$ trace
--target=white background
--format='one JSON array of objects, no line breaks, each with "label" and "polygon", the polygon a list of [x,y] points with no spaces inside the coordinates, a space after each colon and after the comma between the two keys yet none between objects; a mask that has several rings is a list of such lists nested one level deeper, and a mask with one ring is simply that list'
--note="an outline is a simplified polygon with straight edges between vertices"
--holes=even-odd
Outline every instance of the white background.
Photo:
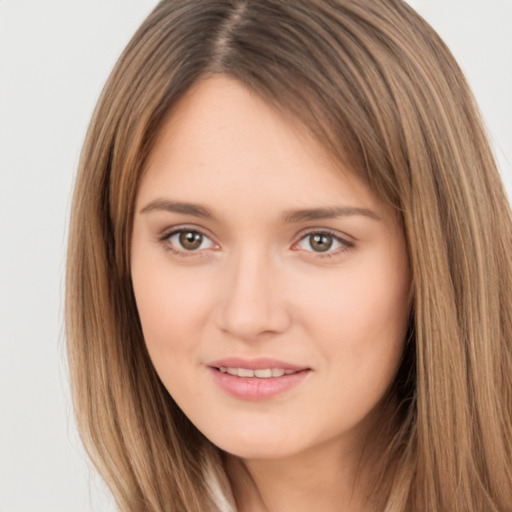
[{"label": "white background", "polygon": [[[111,512],[114,507],[99,479],[90,468],[80,447],[72,417],[65,364],[62,320],[66,235],[71,193],[81,145],[90,116],[102,86],[117,57],[142,20],[156,4],[156,0],[0,0],[0,508],[0,512]],[[479,102],[491,135],[502,174],[511,197],[512,189],[512,0],[410,0],[448,43],[467,75]]]}]

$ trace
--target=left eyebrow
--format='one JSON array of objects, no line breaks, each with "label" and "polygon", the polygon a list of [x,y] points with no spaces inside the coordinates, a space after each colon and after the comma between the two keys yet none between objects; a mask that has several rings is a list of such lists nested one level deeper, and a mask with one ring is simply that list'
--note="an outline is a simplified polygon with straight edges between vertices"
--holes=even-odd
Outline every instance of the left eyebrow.
[{"label": "left eyebrow", "polygon": [[355,216],[357,215],[364,216],[376,221],[382,221],[381,217],[371,210],[366,208],[350,207],[328,207],[324,208],[317,208],[298,210],[288,211],[283,214],[284,223],[294,223],[306,221],[317,220],[331,219],[348,216]]}]

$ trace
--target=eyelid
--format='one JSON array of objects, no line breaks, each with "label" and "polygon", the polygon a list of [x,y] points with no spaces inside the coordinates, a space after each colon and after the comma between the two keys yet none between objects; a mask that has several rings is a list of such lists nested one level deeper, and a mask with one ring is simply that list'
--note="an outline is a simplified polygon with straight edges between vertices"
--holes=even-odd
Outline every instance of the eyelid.
[{"label": "eyelid", "polygon": [[[296,235],[296,242],[293,242],[292,249],[296,250],[300,250],[314,255],[314,257],[332,257],[341,252],[345,252],[352,249],[354,246],[354,239],[348,235],[342,234],[334,230],[326,228],[309,228],[305,231],[303,231]],[[297,247],[299,243],[303,241],[307,237],[317,234],[329,235],[341,245],[334,249],[329,249],[324,252],[302,249]]]},{"label": "eyelid", "polygon": [[[208,233],[208,231],[201,227],[189,224],[185,225],[181,225],[173,226],[162,231],[157,237],[157,241],[162,244],[164,248],[177,255],[185,257],[202,255],[206,250],[217,249],[221,246],[215,240],[213,236]],[[213,247],[188,251],[185,249],[174,246],[170,242],[171,237],[185,231],[195,232],[200,234],[212,243]]]}]

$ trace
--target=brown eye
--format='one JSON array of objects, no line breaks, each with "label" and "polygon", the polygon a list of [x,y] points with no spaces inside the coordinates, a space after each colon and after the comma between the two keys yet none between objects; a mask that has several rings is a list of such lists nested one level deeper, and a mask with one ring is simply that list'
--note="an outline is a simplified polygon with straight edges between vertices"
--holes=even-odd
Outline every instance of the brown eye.
[{"label": "brown eye", "polygon": [[179,233],[178,239],[180,246],[184,249],[188,251],[193,251],[198,249],[201,245],[203,241],[203,236],[201,233],[194,231],[183,231]]},{"label": "brown eye", "polygon": [[317,233],[315,234],[309,235],[309,245],[313,251],[318,252],[323,252],[328,251],[332,247],[334,240],[334,236],[324,233]]},{"label": "brown eye", "polygon": [[333,233],[326,231],[318,231],[314,232],[311,232],[303,236],[295,246],[296,248],[309,253],[315,254],[319,257],[324,256],[333,256],[349,250],[353,247],[353,243],[342,238]]},{"label": "brown eye", "polygon": [[164,244],[164,248],[182,256],[196,256],[203,255],[205,251],[218,249],[218,246],[212,241],[213,240],[201,231],[191,228],[185,228],[177,229],[169,234],[165,235],[161,238],[161,242]]}]

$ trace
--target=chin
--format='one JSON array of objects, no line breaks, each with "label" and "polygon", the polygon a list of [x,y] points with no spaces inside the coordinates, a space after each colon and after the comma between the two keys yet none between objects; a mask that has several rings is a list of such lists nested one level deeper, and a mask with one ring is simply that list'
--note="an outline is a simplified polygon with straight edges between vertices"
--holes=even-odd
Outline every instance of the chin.
[{"label": "chin", "polygon": [[272,446],[267,441],[263,441],[257,445],[253,442],[251,445],[239,443],[227,443],[221,446],[221,445],[216,444],[216,446],[228,454],[242,459],[251,460],[268,460],[286,458],[298,453],[296,449],[283,447]]},{"label": "chin", "polygon": [[304,438],[300,444],[288,435],[288,429],[279,433],[270,431],[255,433],[253,429],[249,429],[244,431],[233,431],[222,433],[203,432],[206,437],[216,446],[223,451],[231,455],[244,459],[276,459],[288,457],[307,449],[307,443],[304,443]]}]

